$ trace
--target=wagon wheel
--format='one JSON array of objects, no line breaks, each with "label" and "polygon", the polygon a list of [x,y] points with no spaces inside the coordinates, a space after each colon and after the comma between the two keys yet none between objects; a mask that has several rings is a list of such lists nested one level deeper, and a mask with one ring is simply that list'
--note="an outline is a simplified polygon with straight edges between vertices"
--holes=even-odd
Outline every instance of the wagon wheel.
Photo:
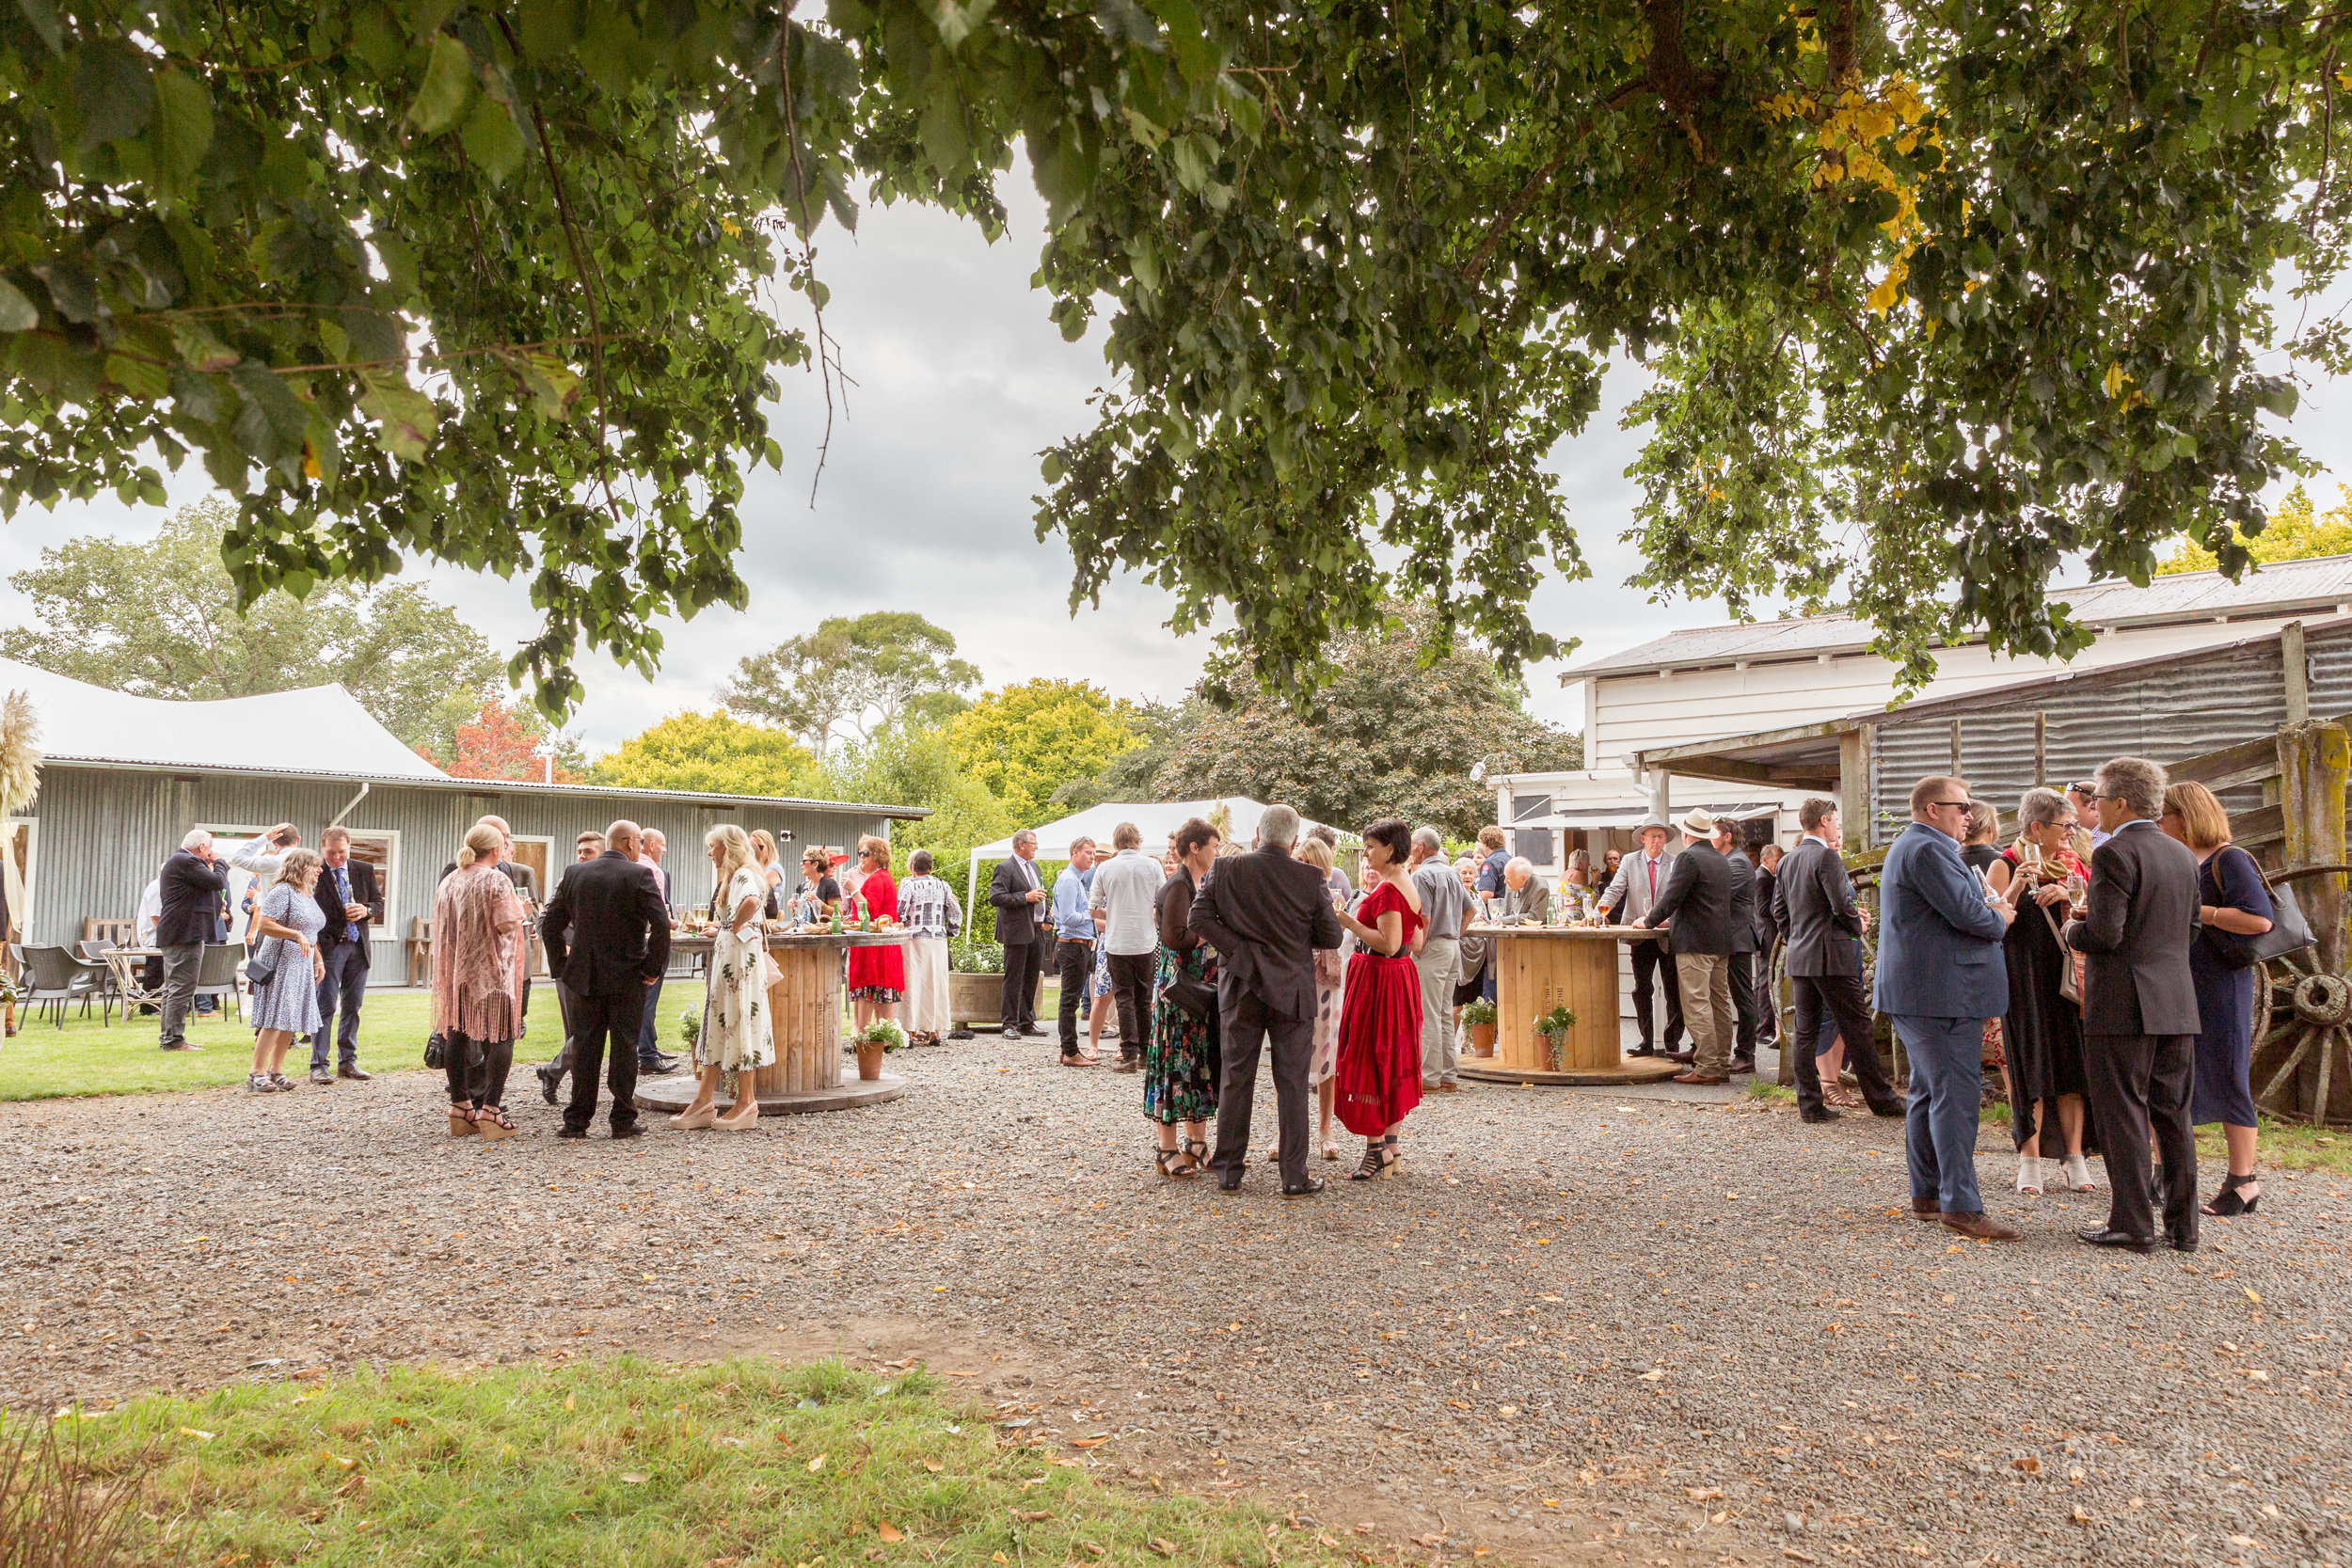
[{"label": "wagon wheel", "polygon": [[[2352,979],[2328,966],[2322,948],[2315,946],[2258,964],[2252,1013],[2252,1078],[2258,1108],[2283,1120],[2325,1119],[2337,1063],[2352,1044]],[[2346,865],[2324,865],[2270,873],[2265,881],[2273,887],[2302,879],[2352,872]],[[2296,1091],[2298,1077],[2308,1065],[2313,1069],[2312,1113],[2303,1108]],[[2346,1059],[2347,1075],[2352,1075],[2352,1059]]]}]

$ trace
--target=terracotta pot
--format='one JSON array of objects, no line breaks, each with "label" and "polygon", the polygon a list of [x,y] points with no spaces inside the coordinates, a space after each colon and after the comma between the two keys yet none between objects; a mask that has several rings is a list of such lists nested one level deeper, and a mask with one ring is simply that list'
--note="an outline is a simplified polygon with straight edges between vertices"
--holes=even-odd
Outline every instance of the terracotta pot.
[{"label": "terracotta pot", "polygon": [[881,1044],[860,1044],[855,1048],[860,1080],[874,1081],[880,1079],[885,1052]]},{"label": "terracotta pot", "polygon": [[1473,1054],[1480,1057],[1493,1057],[1497,1024],[1488,1022],[1485,1023],[1473,1023],[1469,1027]]},{"label": "terracotta pot", "polygon": [[1565,1031],[1541,1034],[1538,1037],[1545,1041],[1545,1056],[1548,1071],[1565,1071],[1565,1050],[1567,1037]]}]

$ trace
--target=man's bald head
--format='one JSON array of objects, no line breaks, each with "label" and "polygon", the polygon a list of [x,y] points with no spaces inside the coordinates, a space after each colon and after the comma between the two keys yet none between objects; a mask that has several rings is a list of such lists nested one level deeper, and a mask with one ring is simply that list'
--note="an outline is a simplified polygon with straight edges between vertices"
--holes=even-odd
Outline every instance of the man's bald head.
[{"label": "man's bald head", "polygon": [[605,833],[607,849],[633,858],[641,838],[641,830],[635,822],[625,819],[617,819],[611,823]]}]

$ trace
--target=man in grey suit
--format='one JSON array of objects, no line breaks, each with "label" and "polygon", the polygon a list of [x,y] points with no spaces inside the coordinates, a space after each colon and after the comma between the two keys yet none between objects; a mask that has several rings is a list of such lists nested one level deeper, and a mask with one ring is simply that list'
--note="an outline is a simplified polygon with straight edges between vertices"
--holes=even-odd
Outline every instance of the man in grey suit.
[{"label": "man in grey suit", "polygon": [[[1668,939],[1636,941],[1629,943],[1632,973],[1632,992],[1639,1043],[1630,1055],[1677,1055],[1685,1028],[1683,1002]],[[1654,816],[1645,819],[1636,830],[1640,849],[1623,859],[1597,902],[1612,924],[1643,925],[1670,878],[1673,856],[1667,847],[1671,831],[1662,819]],[[1653,1036],[1653,985],[1662,985],[1667,1007],[1663,1038]]]},{"label": "man in grey suit", "polygon": [[2157,829],[2168,778],[2161,767],[2141,759],[2121,756],[2095,773],[2095,800],[2105,837],[2091,856],[2086,915],[2064,927],[2065,945],[2085,954],[2084,1053],[2090,1095],[2113,1194],[2107,1226],[2077,1233],[2088,1244],[2152,1252],[2151,1130],[2165,1163],[2164,1223],[2169,1245],[2181,1252],[2198,1249],[2197,1165],[2189,1106],[2200,1015],[2189,963],[2189,945],[2198,931],[2199,867],[2193,852]]},{"label": "man in grey suit", "polygon": [[2007,1013],[2008,988],[2002,941],[2017,911],[2007,901],[1988,901],[1982,884],[1960,859],[1957,847],[1973,805],[1966,780],[1934,775],[1918,781],[1911,794],[1912,822],[1891,845],[1883,868],[1875,1006],[1892,1016],[1910,1066],[1907,1143],[1914,1215],[1981,1240],[2015,1240],[2020,1233],[1983,1213],[1973,1161],[1981,1107],[1982,1022]]},{"label": "man in grey suit", "polygon": [[1243,1178],[1261,1051],[1270,1036],[1279,1134],[1278,1154],[1285,1197],[1308,1196],[1324,1189],[1323,1180],[1308,1177],[1310,1085],[1317,999],[1313,950],[1339,948],[1343,934],[1324,873],[1290,854],[1300,829],[1296,810],[1279,803],[1267,806],[1260,819],[1257,850],[1218,860],[1211,866],[1189,908],[1187,927],[1216,947],[1220,958],[1218,982],[1221,1063],[1216,1151],[1211,1161],[1222,1191],[1236,1191]]},{"label": "man in grey suit", "polygon": [[1842,826],[1836,802],[1817,797],[1803,803],[1798,819],[1805,836],[1781,860],[1775,879],[1773,924],[1786,931],[1785,966],[1795,997],[1793,1036],[1781,1048],[1792,1053],[1801,1119],[1811,1124],[1836,1119],[1841,1114],[1826,1104],[1818,1062],[1833,1038],[1842,1037],[1867,1103],[1875,1115],[1891,1117],[1905,1115],[1904,1102],[1889,1080],[1875,1045],[1871,1008],[1862,984],[1863,963],[1860,939],[1867,925],[1867,910],[1858,903],[1839,852]]}]

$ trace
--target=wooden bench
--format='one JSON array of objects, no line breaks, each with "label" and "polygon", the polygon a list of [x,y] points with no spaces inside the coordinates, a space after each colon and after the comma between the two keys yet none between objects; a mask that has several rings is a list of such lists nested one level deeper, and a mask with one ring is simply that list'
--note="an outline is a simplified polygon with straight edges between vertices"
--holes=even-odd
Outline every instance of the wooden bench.
[{"label": "wooden bench", "polygon": [[133,919],[104,919],[88,917],[85,919],[82,940],[86,942],[103,941],[116,946],[135,946],[136,921]]},{"label": "wooden bench", "polygon": [[408,964],[408,983],[411,987],[429,984],[431,975],[431,920],[423,917],[412,917],[406,946]]}]

